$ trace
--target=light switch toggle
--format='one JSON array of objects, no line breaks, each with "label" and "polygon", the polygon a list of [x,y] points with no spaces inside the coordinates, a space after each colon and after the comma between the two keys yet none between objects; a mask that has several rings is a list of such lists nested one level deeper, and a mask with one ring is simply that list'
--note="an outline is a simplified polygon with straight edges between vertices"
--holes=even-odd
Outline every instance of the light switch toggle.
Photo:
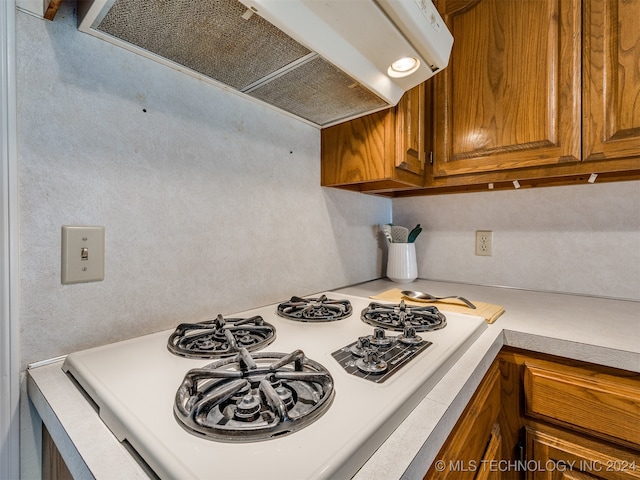
[{"label": "light switch toggle", "polygon": [[62,250],[61,283],[68,284],[100,281],[104,280],[104,249],[105,239],[103,226],[74,226],[64,225],[62,229]]}]

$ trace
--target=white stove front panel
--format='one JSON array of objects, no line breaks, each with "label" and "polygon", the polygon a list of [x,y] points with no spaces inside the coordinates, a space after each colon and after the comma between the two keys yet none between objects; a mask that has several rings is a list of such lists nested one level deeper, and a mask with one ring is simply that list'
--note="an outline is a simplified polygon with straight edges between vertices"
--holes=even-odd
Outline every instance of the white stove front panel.
[{"label": "white stove front panel", "polygon": [[68,355],[63,368],[71,373],[99,407],[101,417],[120,441],[127,440],[160,478],[286,479],[323,478],[350,478],[437,382],[487,326],[480,317],[446,313],[447,325],[443,330],[419,333],[423,338],[434,343],[381,385],[350,375],[332,358],[331,353],[362,336],[373,334],[373,328],[360,320],[360,312],[370,304],[369,299],[328,292],[328,298],[348,298],[354,307],[352,316],[339,321],[316,323],[298,322],[276,316],[276,304],[230,316],[237,317],[259,315],[276,327],[276,340],[262,351],[288,353],[301,348],[307,357],[320,363],[330,371],[334,379],[335,399],[328,411],[314,423],[292,434],[265,441],[249,443],[224,443],[201,438],[184,430],[173,416],[173,405],[175,394],[187,370],[216,361],[187,359],[168,352],[166,343],[173,329]]}]

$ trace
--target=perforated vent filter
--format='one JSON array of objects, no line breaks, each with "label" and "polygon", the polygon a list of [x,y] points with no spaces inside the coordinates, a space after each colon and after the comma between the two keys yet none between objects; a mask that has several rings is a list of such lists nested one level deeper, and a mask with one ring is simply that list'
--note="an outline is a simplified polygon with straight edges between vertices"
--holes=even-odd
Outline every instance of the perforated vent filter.
[{"label": "perforated vent filter", "polygon": [[[248,9],[236,0],[116,0],[107,3],[109,9],[93,23],[92,28],[167,59],[193,71],[241,91],[250,86],[250,95],[321,126],[390,106],[384,101],[318,55],[309,61],[301,58],[314,53],[256,14],[243,18]],[[288,68],[294,62],[297,67]]]},{"label": "perforated vent filter", "polygon": [[388,104],[321,57],[316,57],[310,61],[274,80],[250,92],[249,95],[253,96],[282,109],[293,113],[319,125],[325,125],[336,121],[384,107]]},{"label": "perforated vent filter", "polygon": [[309,53],[309,50],[257,15],[253,15],[246,20],[242,16],[248,9],[237,0],[116,0],[96,29],[161,56],[239,90]]}]

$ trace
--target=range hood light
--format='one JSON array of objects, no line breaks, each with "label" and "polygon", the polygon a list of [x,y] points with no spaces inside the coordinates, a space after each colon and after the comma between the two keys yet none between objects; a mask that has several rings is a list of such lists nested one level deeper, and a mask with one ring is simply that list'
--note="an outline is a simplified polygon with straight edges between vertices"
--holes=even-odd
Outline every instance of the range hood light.
[{"label": "range hood light", "polygon": [[387,72],[389,76],[395,78],[399,78],[407,76],[417,71],[420,66],[420,60],[414,57],[403,57],[393,62],[389,68]]}]

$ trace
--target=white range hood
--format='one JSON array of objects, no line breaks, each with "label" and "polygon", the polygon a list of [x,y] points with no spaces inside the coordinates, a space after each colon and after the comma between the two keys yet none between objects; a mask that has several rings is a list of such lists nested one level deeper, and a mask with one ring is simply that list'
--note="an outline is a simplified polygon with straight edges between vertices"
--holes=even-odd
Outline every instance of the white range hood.
[{"label": "white range hood", "polygon": [[[93,0],[78,0],[79,29],[212,83],[224,86],[276,107],[319,127],[325,127],[395,105],[405,91],[424,81],[448,64],[453,38],[430,0]],[[394,78],[388,74],[389,65],[403,57],[418,59],[418,65],[410,75]]]}]

